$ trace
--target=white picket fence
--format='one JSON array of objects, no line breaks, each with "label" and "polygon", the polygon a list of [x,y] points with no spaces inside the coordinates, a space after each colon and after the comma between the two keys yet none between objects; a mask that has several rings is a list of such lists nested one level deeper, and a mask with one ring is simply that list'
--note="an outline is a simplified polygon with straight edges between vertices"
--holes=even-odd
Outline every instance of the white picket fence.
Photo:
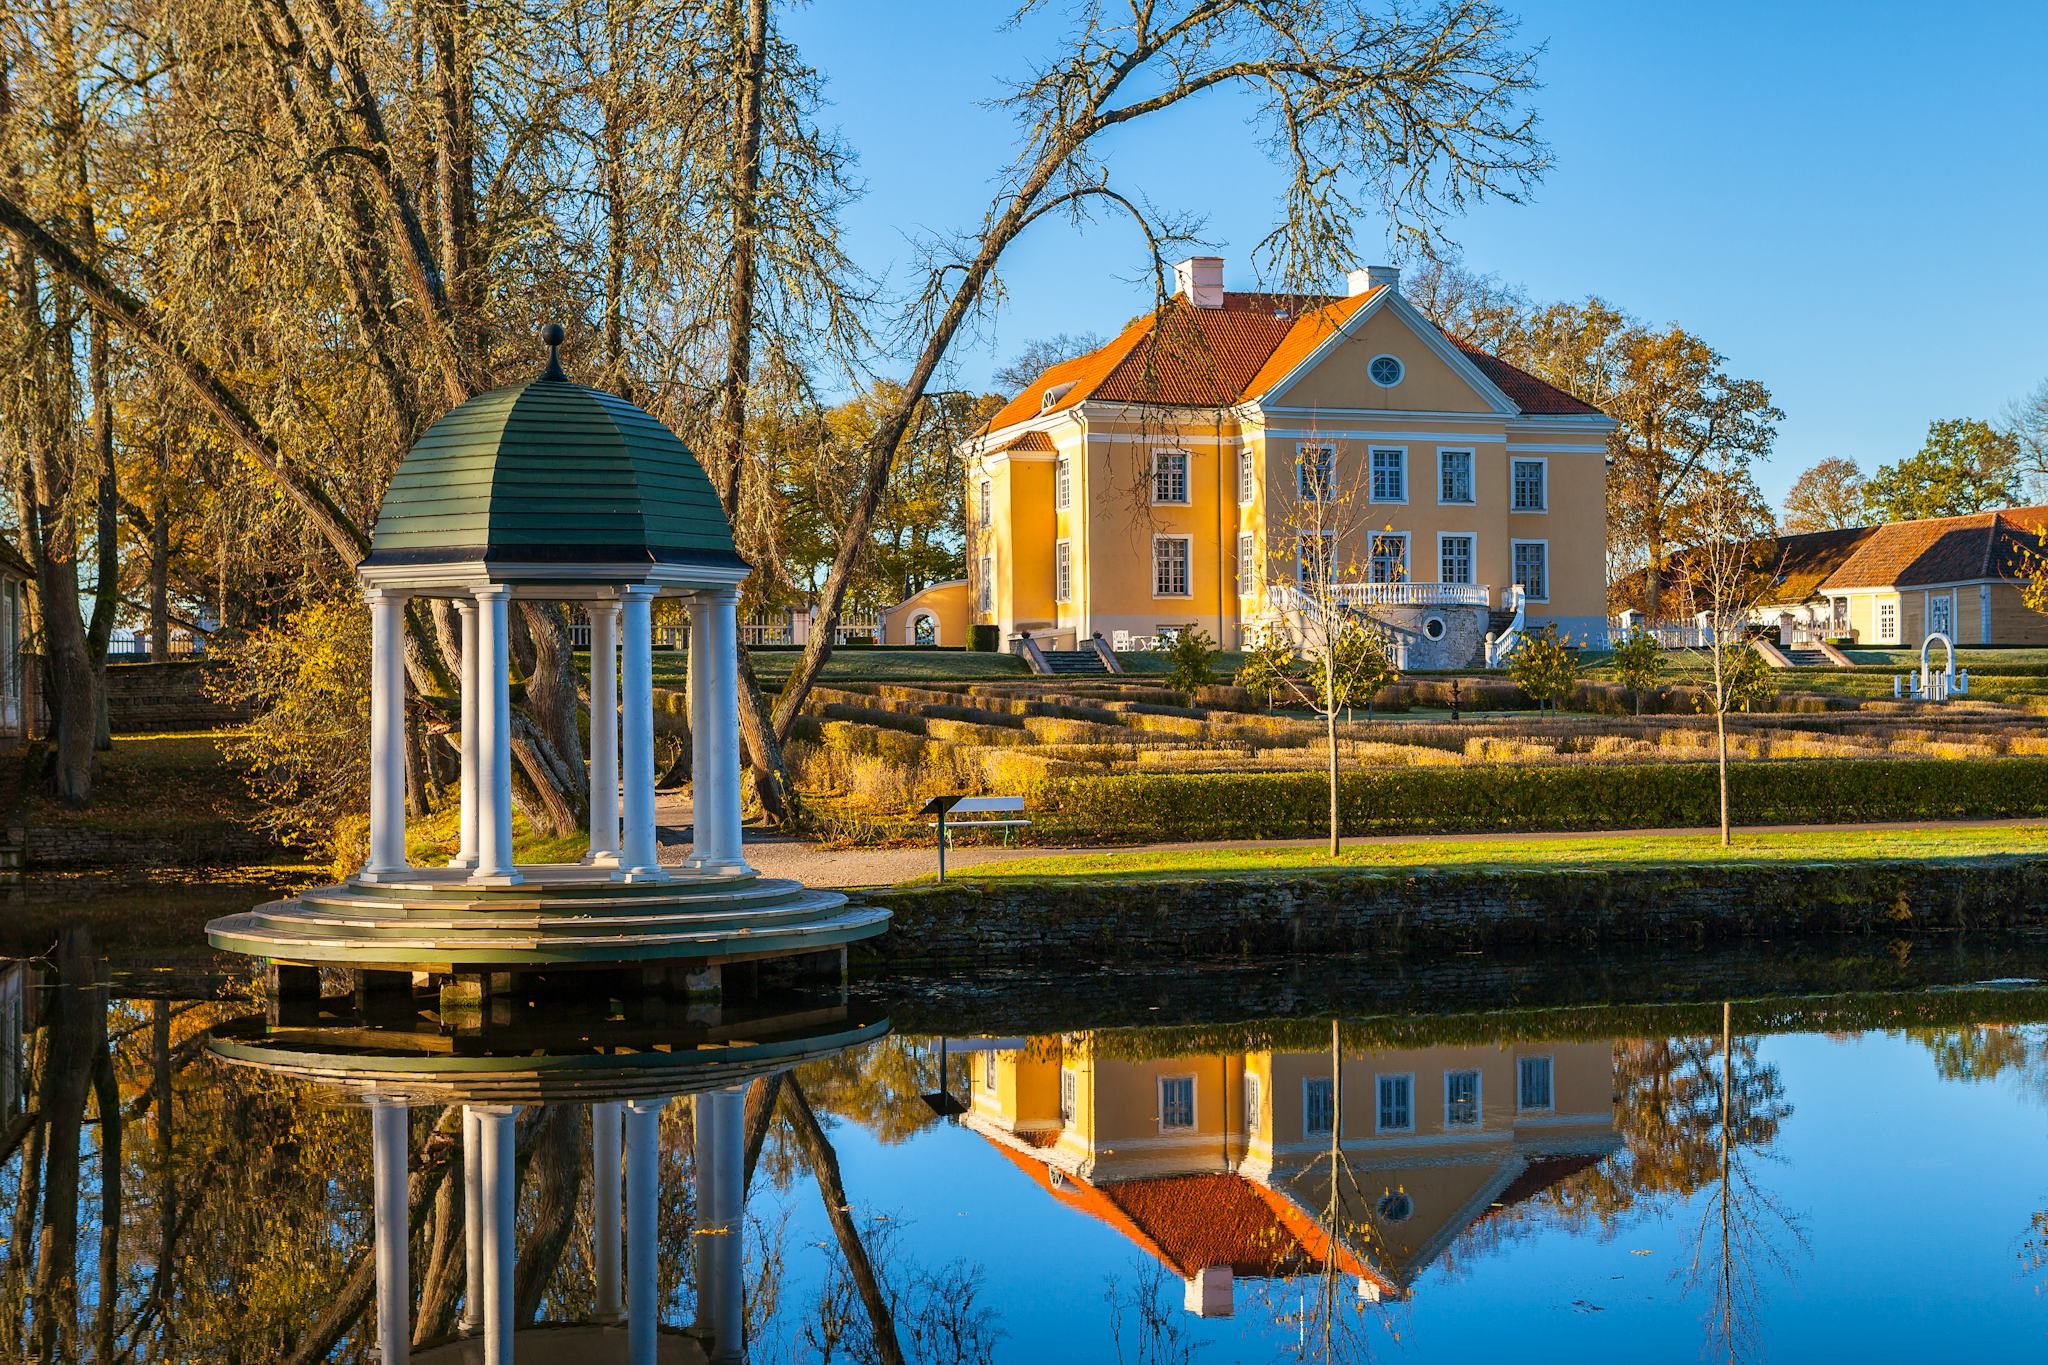
[{"label": "white picket fence", "polygon": [[[801,645],[808,643],[811,615],[807,608],[784,613],[757,614],[739,623],[742,642],[748,647]],[[883,623],[879,613],[854,613],[844,616],[834,633],[835,644],[882,643]],[[655,647],[679,650],[687,649],[689,629],[686,625],[654,627]],[[573,647],[588,649],[592,640],[588,620],[579,618],[571,622],[570,633]]]},{"label": "white picket fence", "polygon": [[1647,634],[1663,649],[1708,648],[1713,644],[1714,634],[1710,624],[1696,621],[1678,621],[1652,622],[1643,620],[1631,613],[1609,618],[1609,639],[1618,642],[1633,634]]}]

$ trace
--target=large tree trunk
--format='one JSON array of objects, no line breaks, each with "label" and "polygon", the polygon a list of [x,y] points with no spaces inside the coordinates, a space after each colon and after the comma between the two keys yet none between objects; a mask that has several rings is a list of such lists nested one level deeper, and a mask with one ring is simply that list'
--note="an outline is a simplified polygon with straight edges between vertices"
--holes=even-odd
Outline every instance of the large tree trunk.
[{"label": "large tree trunk", "polygon": [[163,662],[170,658],[170,620],[169,586],[171,547],[169,489],[169,436],[160,432],[157,444],[149,528],[149,613],[152,660]]},{"label": "large tree trunk", "polygon": [[779,1102],[798,1146],[815,1179],[840,1250],[869,1319],[876,1358],[885,1365],[904,1365],[904,1356],[896,1334],[890,1300],[860,1238],[836,1154],[793,1072],[785,1076]]},{"label": "large tree trunk", "polygon": [[530,1212],[532,1232],[526,1245],[519,1250],[515,1291],[515,1322],[523,1326],[533,1323],[576,1223],[582,1184],[583,1157],[589,1145],[585,1120],[587,1105],[557,1104],[549,1106],[534,1136],[535,1195]]},{"label": "large tree trunk", "polygon": [[105,1037],[104,1003],[96,982],[96,964],[83,927],[66,928],[59,944],[58,981],[46,997],[45,1018],[49,1044],[37,1105],[45,1120],[42,1216],[37,1242],[31,1353],[45,1359],[74,1358],[78,1351],[78,1286],[76,1280],[83,1125],[94,1072]]}]

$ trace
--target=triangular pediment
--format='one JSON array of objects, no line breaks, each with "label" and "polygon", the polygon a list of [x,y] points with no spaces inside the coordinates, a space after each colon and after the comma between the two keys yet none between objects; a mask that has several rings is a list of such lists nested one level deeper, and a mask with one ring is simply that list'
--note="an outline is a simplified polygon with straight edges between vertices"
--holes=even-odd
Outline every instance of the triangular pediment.
[{"label": "triangular pediment", "polygon": [[[1442,412],[1511,415],[1520,410],[1414,307],[1389,290],[1379,296],[1316,339],[1303,358],[1284,375],[1269,376],[1272,382],[1256,399],[1267,408],[1407,412]],[[1399,365],[1399,379],[1390,385],[1375,378],[1374,361],[1391,356]]]}]

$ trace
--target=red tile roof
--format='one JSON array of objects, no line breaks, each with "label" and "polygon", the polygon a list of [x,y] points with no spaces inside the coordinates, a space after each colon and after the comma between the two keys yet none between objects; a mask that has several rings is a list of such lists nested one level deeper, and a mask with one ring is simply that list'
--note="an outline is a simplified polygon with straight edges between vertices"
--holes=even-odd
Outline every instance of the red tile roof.
[{"label": "red tile roof", "polygon": [[[1133,318],[1116,338],[1096,350],[1048,369],[992,416],[984,430],[995,431],[1046,412],[1062,411],[1088,399],[1173,406],[1227,406],[1259,397],[1278,383],[1382,290],[1376,289],[1354,296],[1300,296],[1253,292],[1227,292],[1220,308],[1199,308],[1178,294],[1153,313]],[[1526,415],[1597,415],[1598,409],[1490,354],[1454,341],[1459,350]]]},{"label": "red tile roof", "polygon": [[2048,507],[2039,506],[1886,524],[1873,529],[1849,557],[1824,580],[1823,589],[1924,586],[1953,582],[2016,577],[2021,571],[2021,549],[2038,547],[2039,529],[2048,524]]}]

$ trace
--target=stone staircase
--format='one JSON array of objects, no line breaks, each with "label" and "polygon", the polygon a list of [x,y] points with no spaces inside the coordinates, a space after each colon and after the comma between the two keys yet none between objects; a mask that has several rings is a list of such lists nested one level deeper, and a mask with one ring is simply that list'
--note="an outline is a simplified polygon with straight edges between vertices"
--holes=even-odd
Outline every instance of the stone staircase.
[{"label": "stone staircase", "polygon": [[1109,672],[1096,650],[1090,648],[1073,650],[1040,650],[1047,674],[1059,676],[1084,675],[1107,676]]},{"label": "stone staircase", "polygon": [[1793,667],[1807,668],[1832,666],[1832,662],[1825,652],[1817,648],[1787,648],[1780,651]]},{"label": "stone staircase", "polygon": [[1495,608],[1488,611],[1487,631],[1498,638],[1513,623],[1516,613],[1511,609],[1503,609]]}]

